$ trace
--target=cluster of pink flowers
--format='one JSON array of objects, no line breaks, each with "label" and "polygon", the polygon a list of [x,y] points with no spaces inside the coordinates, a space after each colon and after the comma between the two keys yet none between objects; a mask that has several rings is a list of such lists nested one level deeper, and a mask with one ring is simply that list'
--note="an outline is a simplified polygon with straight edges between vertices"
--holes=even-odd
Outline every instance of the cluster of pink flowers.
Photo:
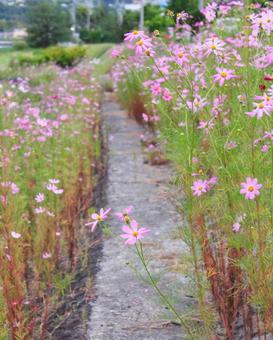
[{"label": "cluster of pink flowers", "polygon": [[[148,229],[140,226],[136,220],[132,219],[131,215],[133,208],[132,206],[128,206],[122,211],[114,214],[120,222],[126,223],[122,227],[123,234],[120,235],[121,238],[126,239],[125,244],[130,245],[134,245],[146,235],[149,231]],[[105,210],[101,208],[99,213],[93,213],[91,216],[92,221],[86,223],[85,226],[91,226],[91,231],[93,232],[99,223],[103,223],[109,218],[109,214],[112,208],[109,208]]]},{"label": "cluster of pink flowers", "polygon": [[58,195],[62,194],[64,190],[57,187],[57,184],[59,184],[60,180],[54,179],[49,179],[48,183],[46,185],[47,190],[54,193],[54,194]]},{"label": "cluster of pink flowers", "polygon": [[138,55],[142,55],[144,53],[150,55],[153,53],[152,50],[152,46],[151,39],[146,35],[144,31],[139,31],[135,30],[135,31],[128,33],[125,34],[125,38],[124,41],[130,43],[129,47],[135,49],[135,53]]}]

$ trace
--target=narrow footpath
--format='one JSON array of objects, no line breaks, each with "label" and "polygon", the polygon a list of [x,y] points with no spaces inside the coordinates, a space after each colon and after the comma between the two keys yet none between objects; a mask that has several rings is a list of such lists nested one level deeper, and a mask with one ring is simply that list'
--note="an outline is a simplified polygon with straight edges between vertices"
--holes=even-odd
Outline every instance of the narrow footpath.
[{"label": "narrow footpath", "polygon": [[[178,294],[180,307],[191,302],[183,294],[182,287],[186,279],[177,273],[178,263],[178,253],[182,258],[185,247],[181,240],[174,238],[175,229],[180,219],[168,197],[168,186],[171,173],[168,165],[154,166],[144,163],[144,159],[140,144],[139,137],[143,132],[143,128],[127,115],[111,97],[111,94],[107,94],[102,109],[103,113],[104,127],[108,131],[109,140],[108,181],[106,190],[107,200],[107,206],[118,212],[130,205],[134,206],[133,215],[140,225],[151,230],[149,235],[145,238],[144,247],[151,256],[149,265],[152,269],[153,274],[162,275],[160,286],[174,294],[176,289],[180,289]],[[95,289],[96,299],[91,306],[92,310],[87,338],[93,340],[168,340],[185,339],[182,328],[170,322],[173,317],[160,301],[152,287],[138,278],[128,263],[135,265],[138,269],[142,269],[132,247],[124,245],[124,240],[118,236],[121,232],[121,224],[113,218],[109,223],[114,236],[103,240],[103,254],[99,264],[99,270],[95,278]]]}]

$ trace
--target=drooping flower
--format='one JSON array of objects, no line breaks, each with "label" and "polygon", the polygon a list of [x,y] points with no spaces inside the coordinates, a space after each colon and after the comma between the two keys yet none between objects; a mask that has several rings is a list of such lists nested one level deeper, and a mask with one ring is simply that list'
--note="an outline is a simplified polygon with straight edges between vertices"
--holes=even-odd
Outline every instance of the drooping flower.
[{"label": "drooping flower", "polygon": [[91,231],[93,232],[95,229],[98,223],[101,222],[105,221],[108,217],[108,215],[111,210],[111,208],[109,208],[104,211],[104,209],[100,209],[99,215],[98,213],[93,213],[91,216],[91,217],[93,221],[89,222],[84,225],[88,226],[91,226]]},{"label": "drooping flower", "polygon": [[132,207],[131,205],[127,207],[121,212],[119,212],[115,213],[115,215],[119,220],[121,222],[127,222],[128,218],[131,213],[133,209],[133,205]]},{"label": "drooping flower", "polygon": [[198,180],[193,182],[193,184],[191,188],[193,192],[193,195],[196,196],[201,196],[203,192],[204,193],[207,192],[208,186],[206,179],[205,181],[204,181],[200,179]]},{"label": "drooping flower", "polygon": [[241,188],[240,193],[244,195],[245,195],[245,199],[252,200],[254,200],[256,195],[257,196],[260,195],[259,189],[263,188],[262,187],[262,185],[258,183],[258,182],[257,178],[251,179],[250,177],[246,177],[246,182],[242,182],[241,184]]},{"label": "drooping flower", "polygon": [[142,239],[144,235],[151,231],[146,228],[139,227],[139,226],[137,222],[138,221],[132,220],[130,224],[130,226],[126,225],[123,226],[122,229],[124,233],[125,234],[121,234],[120,237],[127,239],[125,243],[125,244],[132,245],[136,244],[138,240]]}]

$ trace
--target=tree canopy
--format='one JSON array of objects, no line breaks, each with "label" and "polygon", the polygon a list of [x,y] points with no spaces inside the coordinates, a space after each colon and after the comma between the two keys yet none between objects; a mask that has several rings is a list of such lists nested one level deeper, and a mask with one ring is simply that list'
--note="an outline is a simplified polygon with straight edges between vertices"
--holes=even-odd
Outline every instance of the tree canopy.
[{"label": "tree canopy", "polygon": [[51,0],[31,0],[27,2],[27,13],[26,20],[28,36],[28,42],[30,46],[37,47],[45,47],[56,44],[56,43],[70,39],[71,35],[71,21],[70,16],[68,11],[59,4]]}]

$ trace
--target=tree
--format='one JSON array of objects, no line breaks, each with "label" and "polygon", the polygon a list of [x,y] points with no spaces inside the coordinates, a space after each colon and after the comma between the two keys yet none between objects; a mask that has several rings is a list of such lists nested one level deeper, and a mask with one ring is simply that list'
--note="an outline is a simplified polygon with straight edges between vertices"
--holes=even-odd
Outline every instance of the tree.
[{"label": "tree", "polygon": [[123,19],[121,26],[121,35],[122,33],[121,39],[125,38],[124,37],[124,34],[133,30],[138,30],[139,24],[139,11],[133,11],[127,10],[124,12]]},{"label": "tree", "polygon": [[97,31],[97,30],[101,32],[101,41],[106,42],[116,42],[120,41],[120,34],[121,36],[120,26],[117,14],[115,10],[109,7],[103,6],[97,6],[93,11],[90,18],[90,28]]},{"label": "tree", "polygon": [[173,23],[171,19],[167,16],[166,15],[165,10],[160,7],[161,6],[148,4],[149,5],[146,5],[144,9],[145,25],[148,28],[149,32],[154,32],[152,31],[158,30],[161,32],[166,32],[168,28],[168,27],[173,26]]},{"label": "tree", "polygon": [[77,6],[76,13],[76,15],[77,29],[81,30],[85,28],[88,29],[89,29],[90,23],[90,12],[89,8],[81,4],[82,5]]},{"label": "tree", "polygon": [[28,36],[28,41],[30,46],[35,47],[48,47],[46,46],[57,44],[58,42],[67,40],[71,38],[71,21],[69,12],[66,9],[62,8],[60,4],[56,3],[52,0],[30,0],[27,4],[27,15],[26,20]]}]

